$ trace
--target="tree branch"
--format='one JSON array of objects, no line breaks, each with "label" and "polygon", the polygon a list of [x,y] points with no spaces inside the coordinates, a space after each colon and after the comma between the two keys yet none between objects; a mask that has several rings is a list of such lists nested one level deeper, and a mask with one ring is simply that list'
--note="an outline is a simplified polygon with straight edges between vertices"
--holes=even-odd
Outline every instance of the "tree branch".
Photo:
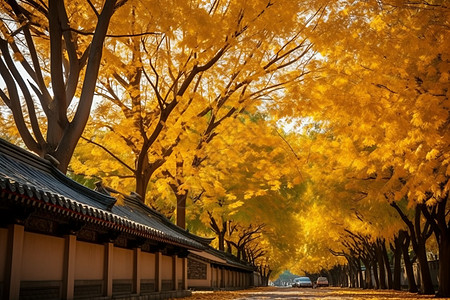
[{"label": "tree branch", "polygon": [[96,146],[102,149],[103,150],[116,160],[122,165],[134,174],[136,173],[136,170],[131,167],[123,161],[117,156],[104,146],[100,144],[82,136],[80,137],[87,142]]}]

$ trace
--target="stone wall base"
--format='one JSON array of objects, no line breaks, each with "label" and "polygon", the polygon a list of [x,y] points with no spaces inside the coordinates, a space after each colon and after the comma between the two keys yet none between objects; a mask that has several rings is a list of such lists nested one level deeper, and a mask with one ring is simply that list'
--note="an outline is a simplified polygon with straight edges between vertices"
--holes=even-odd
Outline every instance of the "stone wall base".
[{"label": "stone wall base", "polygon": [[143,295],[121,295],[113,296],[112,299],[129,300],[159,300],[177,298],[188,297],[192,295],[192,292],[187,290],[182,290],[178,291],[172,291],[154,292]]},{"label": "stone wall base", "polygon": [[234,287],[219,287],[201,286],[196,286],[194,287],[189,287],[189,290],[196,291],[231,291],[248,289],[254,287],[252,286]]}]

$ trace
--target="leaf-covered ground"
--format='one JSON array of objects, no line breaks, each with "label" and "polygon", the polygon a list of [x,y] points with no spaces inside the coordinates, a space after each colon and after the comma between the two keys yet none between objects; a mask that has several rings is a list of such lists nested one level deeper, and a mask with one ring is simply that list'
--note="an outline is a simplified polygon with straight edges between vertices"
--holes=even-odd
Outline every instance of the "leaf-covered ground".
[{"label": "leaf-covered ground", "polygon": [[358,289],[336,288],[303,289],[293,288],[264,287],[237,291],[218,291],[214,292],[208,291],[197,291],[193,292],[192,297],[181,299],[198,300],[224,300],[235,299],[239,300],[248,299],[280,299],[284,300],[293,299],[322,299],[326,298],[327,300],[342,299],[416,299],[431,299],[435,296],[428,296],[390,290],[366,290]]}]

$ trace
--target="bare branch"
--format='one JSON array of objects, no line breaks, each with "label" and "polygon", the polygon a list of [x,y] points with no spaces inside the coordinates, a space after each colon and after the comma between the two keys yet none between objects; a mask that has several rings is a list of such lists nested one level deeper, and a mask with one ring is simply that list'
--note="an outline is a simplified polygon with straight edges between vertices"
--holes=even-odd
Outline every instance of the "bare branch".
[{"label": "bare branch", "polygon": [[91,1],[92,0],[87,0],[88,3],[91,8],[96,16],[97,16],[97,19],[100,15],[99,12],[97,10]]},{"label": "bare branch", "polygon": [[[145,32],[133,34],[108,34],[104,35],[107,37],[116,38],[123,38],[138,37],[152,35],[161,35],[163,34],[159,32],[147,31],[149,32]],[[65,30],[68,31],[74,32],[81,35],[90,36],[95,35],[95,32],[88,32],[72,28],[69,28]]]},{"label": "bare branch", "polygon": [[104,146],[100,144],[82,136],[80,137],[87,142],[96,146],[102,149],[103,150],[116,160],[122,165],[135,175],[135,173],[136,171],[131,167],[123,161],[117,156]]}]

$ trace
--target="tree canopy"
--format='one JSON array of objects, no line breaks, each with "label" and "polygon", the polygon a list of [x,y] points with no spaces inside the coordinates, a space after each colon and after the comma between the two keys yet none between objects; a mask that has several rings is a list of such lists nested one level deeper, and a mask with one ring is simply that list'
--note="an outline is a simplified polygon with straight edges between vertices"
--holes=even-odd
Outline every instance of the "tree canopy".
[{"label": "tree canopy", "polygon": [[[145,202],[198,234],[217,237],[215,246],[257,264],[269,264],[275,276],[287,268],[296,273],[329,272],[346,267],[354,283],[362,282],[361,267],[374,270],[376,287],[395,287],[395,275],[390,275],[391,266],[402,254],[406,266],[410,261],[409,250],[413,250],[421,266],[424,293],[432,293],[426,267],[428,250],[440,254],[440,294],[450,296],[450,219],[448,198],[450,185],[449,81],[450,65],[450,9],[445,1],[336,1],[314,0],[201,1],[177,2],[168,0],[122,1],[9,1],[0,3],[0,84],[2,137],[14,141],[17,135],[22,136],[20,143],[41,156],[52,155],[60,162],[59,168],[85,178],[99,180],[117,191],[116,196],[136,192]],[[366,288],[373,283],[366,277]]]}]

